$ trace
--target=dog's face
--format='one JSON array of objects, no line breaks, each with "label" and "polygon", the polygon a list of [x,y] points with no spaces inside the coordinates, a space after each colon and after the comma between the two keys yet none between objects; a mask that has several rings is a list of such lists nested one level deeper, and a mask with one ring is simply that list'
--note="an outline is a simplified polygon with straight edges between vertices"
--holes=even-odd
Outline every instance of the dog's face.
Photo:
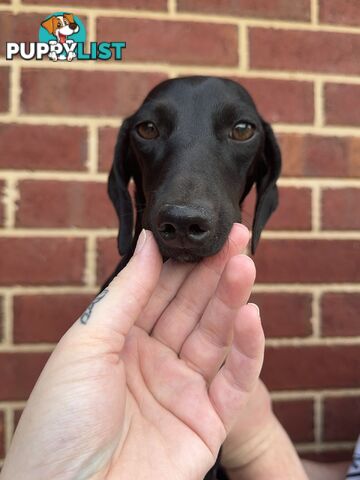
[{"label": "dog's face", "polygon": [[79,27],[75,21],[73,15],[65,13],[64,15],[53,16],[44,21],[41,25],[50,33],[57,37],[58,40],[66,40],[67,37],[79,31]]},{"label": "dog's face", "polygon": [[258,197],[254,221],[252,246],[254,251],[262,228],[277,204],[277,194],[276,181],[280,172],[280,154],[270,126],[261,119],[251,98],[244,88],[230,80],[207,77],[191,77],[165,81],[152,90],[136,113],[125,121],[120,131],[112,171],[109,178],[109,192],[120,219],[119,249],[123,254],[128,248],[131,241],[132,228],[130,200],[126,189],[130,178],[134,178],[136,186],[137,220],[135,237],[143,226],[152,231],[158,243],[162,255],[184,261],[195,261],[214,254],[223,246],[233,223],[241,221],[241,203],[255,182],[257,186]]}]

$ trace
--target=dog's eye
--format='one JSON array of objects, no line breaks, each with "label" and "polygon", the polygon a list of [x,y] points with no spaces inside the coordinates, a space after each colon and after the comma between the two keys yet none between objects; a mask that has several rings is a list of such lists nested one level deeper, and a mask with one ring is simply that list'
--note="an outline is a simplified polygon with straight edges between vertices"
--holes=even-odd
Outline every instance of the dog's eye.
[{"label": "dog's eye", "polygon": [[255,128],[252,124],[245,122],[240,122],[235,125],[230,133],[230,138],[231,138],[238,141],[244,141],[249,139],[253,136],[255,132]]},{"label": "dog's eye", "polygon": [[61,27],[61,23],[59,22],[58,21],[57,27],[60,28]]},{"label": "dog's eye", "polygon": [[152,122],[144,122],[137,125],[136,129],[139,135],[143,138],[148,140],[153,139],[159,136],[159,133],[154,123]]}]

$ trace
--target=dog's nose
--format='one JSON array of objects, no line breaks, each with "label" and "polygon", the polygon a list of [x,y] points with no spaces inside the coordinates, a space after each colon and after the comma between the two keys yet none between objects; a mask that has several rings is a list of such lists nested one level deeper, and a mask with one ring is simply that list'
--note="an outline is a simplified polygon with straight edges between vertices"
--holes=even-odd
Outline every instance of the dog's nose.
[{"label": "dog's nose", "polygon": [[190,206],[166,205],[160,209],[157,219],[157,229],[159,234],[165,243],[172,246],[183,247],[190,247],[205,241],[210,235],[210,230],[211,226],[210,215],[204,209]]},{"label": "dog's nose", "polygon": [[72,30],[75,30],[77,28],[77,24],[75,23],[70,23],[69,26]]}]

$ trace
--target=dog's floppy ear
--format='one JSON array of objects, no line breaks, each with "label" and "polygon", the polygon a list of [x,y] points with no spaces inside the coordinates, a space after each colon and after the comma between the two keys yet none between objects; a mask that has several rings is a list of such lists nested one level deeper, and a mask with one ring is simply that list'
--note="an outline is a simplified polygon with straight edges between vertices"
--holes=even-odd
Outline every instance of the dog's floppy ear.
[{"label": "dog's floppy ear", "polygon": [[281,154],[280,149],[270,124],[264,121],[262,121],[265,136],[263,153],[260,158],[255,174],[255,179],[257,195],[256,201],[255,212],[252,229],[252,237],[251,248],[253,254],[260,238],[261,232],[272,213],[276,208],[278,204],[278,190],[276,183],[281,171]]},{"label": "dog's floppy ear", "polygon": [[119,131],[115,148],[113,163],[108,180],[108,193],[116,211],[119,221],[120,227],[118,237],[118,248],[120,255],[125,255],[129,250],[132,244],[134,220],[133,217],[133,207],[130,195],[128,191],[128,185],[131,178],[133,178],[136,186],[136,198],[137,214],[135,235],[139,234],[141,229],[142,213],[138,211],[143,206],[144,202],[140,171],[135,157],[131,149],[129,135],[131,121],[131,117],[125,119]]},{"label": "dog's floppy ear", "polygon": [[73,14],[66,13],[65,12],[63,16],[69,21],[70,25],[71,24],[75,23]]},{"label": "dog's floppy ear", "polygon": [[54,16],[51,17],[41,23],[41,27],[42,26],[51,34],[53,34],[55,30],[55,22],[56,20]]}]

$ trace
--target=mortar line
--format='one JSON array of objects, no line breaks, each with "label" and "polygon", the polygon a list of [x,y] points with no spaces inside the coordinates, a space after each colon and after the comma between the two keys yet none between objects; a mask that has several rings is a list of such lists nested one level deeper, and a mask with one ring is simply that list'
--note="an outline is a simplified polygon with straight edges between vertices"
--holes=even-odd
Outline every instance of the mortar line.
[{"label": "mortar line", "polygon": [[87,38],[87,42],[96,41],[96,14],[89,9],[87,12]]},{"label": "mortar line", "polygon": [[10,176],[2,175],[2,176],[6,181],[4,192],[3,202],[4,206],[4,224],[5,228],[13,228],[15,225],[16,211],[17,207],[16,203],[18,199],[17,179]]},{"label": "mortar line", "polygon": [[5,455],[9,451],[10,445],[12,439],[14,428],[14,413],[12,408],[6,407],[4,411],[5,437]]},{"label": "mortar line", "polygon": [[315,110],[314,121],[314,125],[320,128],[325,126],[324,113],[324,93],[323,82],[320,78],[314,80],[314,106]]},{"label": "mortar line", "polygon": [[[327,293],[327,292],[344,293],[360,293],[360,283],[344,283],[338,284],[334,283],[318,284],[309,283],[307,284],[263,284],[259,283],[254,286],[254,292],[259,293],[274,293],[309,294],[317,291]],[[14,295],[28,295],[41,293],[48,294],[73,294],[92,293],[97,292],[95,288],[84,285],[52,286],[44,285],[31,286],[27,285],[17,285],[15,286],[0,286],[0,294],[10,293]],[[113,239],[115,243],[115,235]]]},{"label": "mortar line", "polygon": [[318,291],[314,291],[312,297],[312,315],[311,320],[313,333],[312,334],[312,338],[320,339],[321,335],[321,330],[320,326],[321,324],[321,320],[320,303],[321,293]]},{"label": "mortar line", "polygon": [[319,338],[311,337],[297,337],[275,338],[268,338],[266,341],[266,347],[303,347],[326,346],[360,346],[360,336],[357,337],[323,337]]},{"label": "mortar line", "polygon": [[[345,347],[360,346],[360,337],[355,338],[351,337],[344,337],[340,339],[332,338],[313,339],[309,337],[301,338],[292,338],[266,339],[266,347],[286,348],[290,347],[294,348],[319,347]],[[8,345],[0,344],[0,353],[18,353],[22,352],[37,353],[51,352],[55,347],[57,342],[52,343],[46,342],[40,342],[38,343],[20,343]],[[94,288],[95,293],[98,291]]]},{"label": "mortar line", "polygon": [[86,286],[90,287],[94,287],[96,284],[96,237],[93,235],[88,235],[86,242],[86,255],[84,275],[83,279]]},{"label": "mortar line", "polygon": [[3,330],[3,339],[0,345],[3,346],[7,346],[12,345],[13,341],[13,296],[8,292],[3,295],[3,311],[4,315]]},{"label": "mortar line", "polygon": [[[90,235],[94,235],[100,238],[107,238],[116,237],[118,230],[115,228],[78,228],[74,227],[54,228],[28,227],[30,228],[14,228],[0,229],[0,236],[4,238],[9,238],[13,237],[20,238],[29,238],[33,237],[46,238],[63,237],[63,236],[75,238],[84,238]],[[271,231],[263,232],[262,238],[269,240],[318,240],[327,241],[334,240],[339,241],[360,240],[360,231],[323,231],[319,232],[303,231],[297,231]]]},{"label": "mortar line", "polygon": [[[48,69],[83,70],[88,70],[93,71],[95,65],[97,70],[112,71],[131,71],[166,73],[171,70],[176,69],[178,74],[199,74],[235,75],[239,73],[238,66],[193,65],[179,64],[170,65],[166,63],[153,62],[149,63],[130,61],[132,62],[106,62],[100,63],[97,61],[62,63],[58,63],[55,67],[47,62],[41,62],[34,60],[25,61],[15,57],[10,64],[19,65],[24,68]],[[324,82],[360,84],[360,79],[358,75],[329,73],[323,72],[300,72],[288,70],[256,69],[252,69],[243,73],[248,78],[255,78],[259,77],[271,80],[291,80],[296,81],[311,82],[318,79]],[[0,66],[9,66],[9,61],[0,57]]]},{"label": "mortar line", "polygon": [[93,174],[98,174],[98,129],[96,125],[91,124],[87,128],[87,160],[86,165],[88,173]]},{"label": "mortar line", "polygon": [[323,420],[323,408],[322,397],[321,393],[317,393],[314,399],[314,439],[316,444],[321,445],[322,443]]},{"label": "mortar line", "polygon": [[239,36],[238,40],[239,58],[240,62],[239,65],[241,73],[245,72],[249,70],[249,47],[248,30],[247,25],[243,24],[238,27],[239,31],[238,36]]},{"label": "mortar line", "polygon": [[[318,31],[325,31],[337,33],[351,33],[360,34],[360,28],[354,26],[325,24],[327,23],[316,24],[298,21],[237,16],[227,15],[210,14],[203,12],[199,13],[195,12],[183,12],[177,11],[176,16],[169,16],[169,10],[159,11],[152,11],[144,9],[139,9],[133,10],[129,9],[109,8],[104,9],[78,6],[76,9],[76,15],[87,15],[91,12],[94,16],[116,18],[128,18],[162,20],[166,20],[170,21],[175,20],[197,23],[232,24],[236,24],[240,22],[245,22],[252,26],[257,27],[283,29]],[[48,13],[49,9],[49,5],[31,5],[21,4],[21,13]],[[0,11],[12,11],[11,5],[0,5]],[[63,4],[53,4],[52,9],[61,11],[63,8]]]},{"label": "mortar line", "polygon": [[3,400],[1,401],[0,402],[0,409],[4,409],[8,408],[13,409],[21,409],[25,407],[26,403],[26,401],[12,400]]},{"label": "mortar line", "polygon": [[21,73],[20,72],[20,65],[15,63],[11,64],[10,83],[10,104],[9,106],[10,114],[16,117],[20,111],[20,98],[21,94],[20,77]]},{"label": "mortar line", "polygon": [[311,215],[312,227],[312,231],[317,233],[321,231],[321,189],[319,184],[317,183],[312,186],[312,206]]},{"label": "mortar line", "polygon": [[314,400],[317,394],[321,393],[324,398],[334,398],[355,397],[360,396],[360,388],[355,389],[343,388],[338,389],[334,389],[306,390],[307,391],[302,390],[280,391],[270,392],[271,398],[276,401],[297,400],[305,400],[310,399]]},{"label": "mortar line", "polygon": [[18,13],[20,11],[21,5],[21,0],[12,0],[11,2],[11,6],[14,13]]},{"label": "mortar line", "polygon": [[311,6],[310,4],[311,10],[311,23],[314,25],[319,26],[319,9],[318,0],[311,0]]},{"label": "mortar line", "polygon": [[177,7],[176,0],[167,0],[167,8],[168,14],[170,18],[175,17],[177,12]]},{"label": "mortar line", "polygon": [[49,295],[78,294],[91,294],[96,293],[98,287],[78,286],[74,285],[64,286],[56,286],[40,285],[35,287],[33,286],[20,286],[0,287],[0,294],[5,294],[10,293],[14,295],[34,295],[41,293],[45,295]]},{"label": "mortar line", "polygon": [[[0,169],[0,179],[18,181],[26,179],[40,180],[77,181],[92,181],[102,183],[107,182],[108,172],[98,172],[90,173],[86,171],[47,170],[37,170],[35,171],[23,169],[11,170],[13,169]],[[303,188],[301,187],[315,188],[318,186],[324,188],[340,189],[347,188],[360,188],[360,178],[347,178],[311,177],[282,177],[277,184],[281,187],[286,187]]]},{"label": "mortar line", "polygon": [[345,442],[347,441],[341,442],[326,442],[319,445],[315,443],[295,443],[296,448],[299,453],[309,453],[314,451],[318,452],[331,451],[353,449],[355,442]]}]

